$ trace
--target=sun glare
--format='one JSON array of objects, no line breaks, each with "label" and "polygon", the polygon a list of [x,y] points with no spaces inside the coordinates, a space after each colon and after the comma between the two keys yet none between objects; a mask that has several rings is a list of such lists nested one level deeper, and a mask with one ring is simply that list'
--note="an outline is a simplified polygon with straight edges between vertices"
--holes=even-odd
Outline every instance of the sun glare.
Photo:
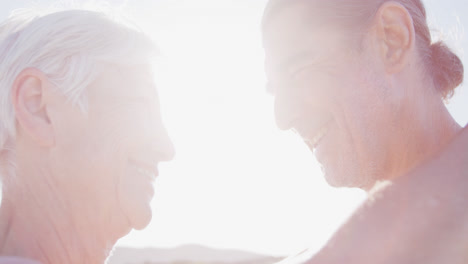
[{"label": "sun glare", "polygon": [[[160,47],[162,56],[158,59],[155,79],[158,89],[164,121],[176,149],[175,160],[160,165],[160,174],[155,184],[155,197],[152,203],[153,217],[150,225],[142,231],[133,232],[119,241],[117,246],[140,247],[174,247],[186,244],[197,244],[217,248],[232,248],[278,256],[286,256],[307,248],[318,250],[339,226],[366,197],[363,191],[352,189],[336,189],[328,186],[315,159],[303,142],[291,132],[279,131],[275,124],[273,112],[273,98],[266,93],[260,26],[260,20],[266,0],[202,0],[192,1],[178,0],[140,1],[121,0],[109,2],[122,7],[142,29],[150,35]],[[468,92],[460,88],[449,108],[461,126],[468,121],[466,103]],[[30,6],[38,1],[19,0],[0,3],[0,14],[3,20],[13,8]],[[443,1],[427,0],[428,10],[441,10]],[[467,7],[462,1],[452,1],[460,6]],[[467,40],[463,39],[462,47],[468,46]],[[43,0],[45,5],[56,1]]]},{"label": "sun glare", "polygon": [[[165,122],[175,145],[177,154],[173,162],[161,165],[161,175],[156,184],[156,195],[153,203],[154,213],[152,222],[146,230],[133,233],[120,241],[119,245],[138,247],[171,247],[186,244],[200,244],[218,248],[234,248],[274,255],[288,255],[307,247],[319,248],[365,195],[359,191],[336,191],[329,187],[322,178],[319,167],[303,143],[291,133],[278,131],[273,116],[273,99],[265,91],[265,78],[263,70],[263,55],[259,23],[265,1],[254,2],[206,0],[201,2],[177,1],[134,11],[147,18],[142,24],[145,30],[151,33],[161,48],[164,68],[156,78],[158,85]],[[156,12],[156,14],[147,16],[146,12]]]}]

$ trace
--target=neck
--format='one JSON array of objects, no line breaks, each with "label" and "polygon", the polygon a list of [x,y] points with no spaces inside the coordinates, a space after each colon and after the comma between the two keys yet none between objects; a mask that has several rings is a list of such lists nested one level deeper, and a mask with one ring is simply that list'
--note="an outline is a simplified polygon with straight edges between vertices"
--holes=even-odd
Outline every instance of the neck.
[{"label": "neck", "polygon": [[47,184],[42,185],[33,185],[34,189],[23,187],[18,189],[20,185],[7,189],[3,195],[2,205],[0,209],[0,255],[15,256],[33,259],[45,264],[58,263],[104,263],[111,248],[115,243],[117,239],[101,239],[110,236],[101,229],[84,221],[75,221],[76,217],[67,206],[57,198],[61,197],[54,190],[44,188]]},{"label": "neck", "polygon": [[405,113],[400,116],[407,116],[406,120],[402,120],[406,126],[398,128],[401,131],[394,131],[400,134],[399,139],[406,139],[399,142],[392,142],[396,149],[391,152],[399,155],[394,155],[392,164],[395,164],[390,171],[389,179],[395,179],[406,174],[410,171],[438,153],[451,142],[462,129],[454,120],[441,100],[435,96],[431,98],[423,98],[419,104],[416,102],[411,102],[409,109],[402,109]]}]

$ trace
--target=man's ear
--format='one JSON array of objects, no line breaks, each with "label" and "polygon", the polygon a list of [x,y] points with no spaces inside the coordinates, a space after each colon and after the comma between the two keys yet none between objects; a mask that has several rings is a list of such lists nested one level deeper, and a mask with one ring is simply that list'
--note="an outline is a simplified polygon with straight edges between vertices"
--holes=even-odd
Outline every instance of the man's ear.
[{"label": "man's ear", "polygon": [[47,146],[52,146],[54,143],[54,131],[47,112],[48,100],[48,92],[51,88],[51,84],[46,75],[37,69],[31,68],[27,68],[18,75],[13,84],[12,91],[12,101],[16,116],[17,126],[17,133],[23,133],[39,145],[44,147]]},{"label": "man's ear", "polygon": [[382,4],[376,14],[374,24],[380,55],[384,63],[386,71],[389,73],[395,73],[400,71],[405,66],[412,51],[415,47],[415,31],[412,17],[411,16],[406,8],[400,4],[392,1]]}]

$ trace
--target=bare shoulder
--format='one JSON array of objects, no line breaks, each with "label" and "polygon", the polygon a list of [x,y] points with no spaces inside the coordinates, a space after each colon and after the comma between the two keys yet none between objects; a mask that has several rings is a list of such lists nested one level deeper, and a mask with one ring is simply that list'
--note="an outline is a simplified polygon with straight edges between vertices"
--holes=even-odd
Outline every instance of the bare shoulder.
[{"label": "bare shoulder", "polygon": [[41,264],[38,262],[33,260],[21,258],[15,257],[4,257],[0,256],[0,264]]},{"label": "bare shoulder", "polygon": [[407,175],[384,187],[369,198],[334,235],[323,250],[313,257],[307,263],[455,263],[466,263],[468,256],[468,210],[466,210],[468,203],[468,140],[468,127],[465,127],[459,134],[448,146],[434,157],[411,172]]},{"label": "bare shoulder", "polygon": [[274,264],[303,264],[305,263],[314,256],[314,254],[316,253],[309,249],[306,249],[294,255],[292,255],[278,262]]}]

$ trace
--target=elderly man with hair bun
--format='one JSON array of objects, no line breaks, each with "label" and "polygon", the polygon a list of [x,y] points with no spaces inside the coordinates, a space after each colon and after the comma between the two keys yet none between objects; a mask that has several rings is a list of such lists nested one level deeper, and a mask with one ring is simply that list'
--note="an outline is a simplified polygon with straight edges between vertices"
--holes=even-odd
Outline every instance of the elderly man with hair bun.
[{"label": "elderly man with hair bun", "polygon": [[278,126],[283,129],[294,129],[314,153],[329,184],[338,187],[356,187],[367,191],[370,197],[319,252],[306,252],[288,260],[283,263],[332,264],[352,263],[361,264],[468,263],[468,128],[463,128],[454,121],[444,104],[444,99],[449,98],[463,79],[463,65],[459,58],[441,42],[433,42],[426,20],[426,12],[421,0],[269,0],[263,18],[263,34],[267,74],[270,90],[275,98],[275,112]]},{"label": "elderly man with hair bun", "polygon": [[153,42],[141,32],[100,13],[83,10],[69,10],[40,15],[21,13],[13,15],[0,25],[0,173],[3,186],[3,198],[0,210],[0,263],[104,263],[116,241],[133,229],[142,229],[150,222],[152,214],[150,202],[154,194],[153,183],[158,173],[158,163],[172,159],[174,150],[161,119],[157,94],[151,64],[157,53]]}]

